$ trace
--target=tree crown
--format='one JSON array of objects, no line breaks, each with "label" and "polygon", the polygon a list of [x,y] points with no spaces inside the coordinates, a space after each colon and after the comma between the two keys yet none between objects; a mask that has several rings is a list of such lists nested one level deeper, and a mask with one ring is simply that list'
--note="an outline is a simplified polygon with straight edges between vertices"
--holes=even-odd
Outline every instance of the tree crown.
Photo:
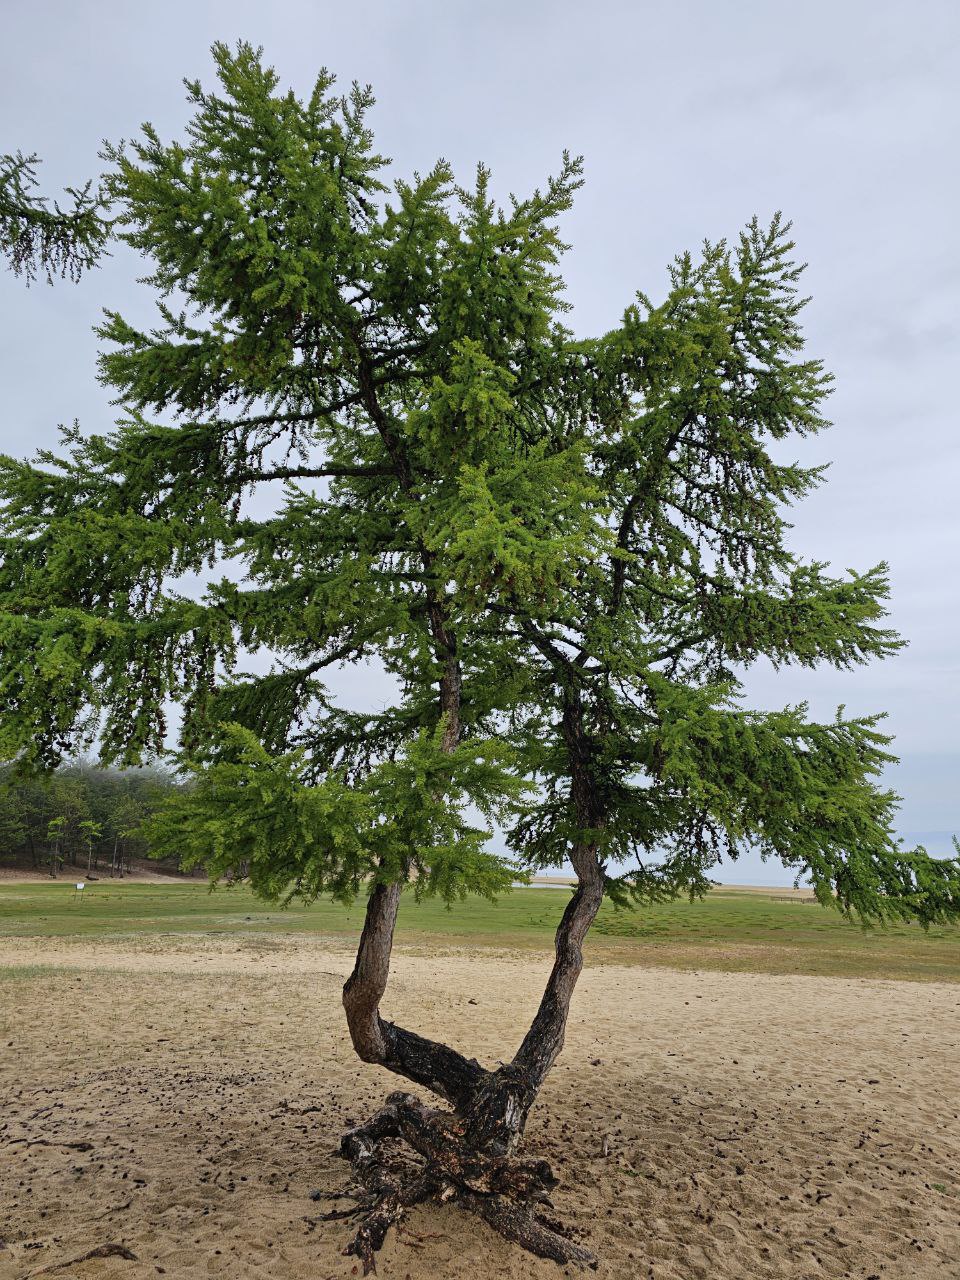
[{"label": "tree crown", "polygon": [[[662,301],[639,294],[609,334],[578,340],[564,324],[558,222],[581,182],[581,162],[568,156],[543,188],[498,208],[483,167],[470,187],[457,185],[447,163],[389,187],[368,126],[369,89],[338,97],[324,72],[306,102],[282,91],[255,49],[215,46],[220,91],[187,83],[194,112],[184,143],[164,143],[150,126],[131,148],[111,148],[107,186],[121,236],[151,259],[160,320],[148,333],[107,312],[100,374],[124,411],[109,434],[65,433],[65,452],[1,463],[0,639],[5,647],[0,755],[45,767],[98,735],[103,757],[132,763],[164,746],[168,702],[182,704],[182,748],[197,785],[154,836],[206,858],[217,875],[249,861],[255,886],[267,895],[337,893],[413,877],[420,892],[497,892],[515,871],[489,850],[468,806],[504,825],[513,854],[527,867],[557,866],[584,849],[604,863],[608,892],[620,900],[703,891],[715,862],[753,844],[811,878],[818,896],[868,920],[896,915],[928,921],[960,913],[960,866],[901,848],[892,831],[895,798],[877,780],[890,755],[877,716],[811,724],[803,707],[750,712],[738,700],[739,674],[754,661],[850,666],[892,653],[901,642],[884,624],[886,566],[836,576],[790,551],[785,511],[820,482],[823,470],[777,461],[776,442],[822,430],[830,376],[802,350],[800,281],[787,222],[750,223],[735,244],[710,244],[673,262]],[[338,705],[326,673],[375,657],[397,681],[393,705],[368,715]],[[249,653],[272,656],[267,671],[242,672]]]}]

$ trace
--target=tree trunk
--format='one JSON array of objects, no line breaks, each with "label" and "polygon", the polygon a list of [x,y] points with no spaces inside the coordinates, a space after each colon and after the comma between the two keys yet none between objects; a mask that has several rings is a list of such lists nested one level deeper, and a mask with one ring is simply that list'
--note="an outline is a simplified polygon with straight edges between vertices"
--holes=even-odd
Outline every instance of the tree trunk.
[{"label": "tree trunk", "polygon": [[[410,1094],[393,1094],[372,1121],[343,1135],[340,1154],[351,1161],[361,1195],[356,1212],[364,1219],[345,1253],[361,1258],[364,1276],[375,1270],[375,1256],[389,1230],[411,1206],[433,1197],[456,1200],[533,1253],[562,1262],[595,1264],[591,1254],[537,1215],[535,1207],[558,1182],[545,1161],[525,1162],[511,1158],[537,1094],[562,1045],[571,996],[582,967],[581,945],[602,899],[603,871],[594,847],[584,843],[572,852],[579,883],[556,932],[556,960],[537,1014],[514,1060],[492,1072],[452,1049],[382,1020],[378,1008],[386,988],[401,885],[380,883],[370,893],[354,970],[343,989],[343,1000],[350,1036],[359,1056],[431,1090],[453,1110],[429,1110]],[[431,633],[442,672],[439,688],[443,751],[454,752],[460,739],[461,674],[456,639],[449,625],[443,597],[428,589],[426,602]],[[594,827],[592,797],[584,765],[582,712],[575,684],[565,691],[564,737],[581,777],[571,785],[571,804],[581,829]],[[378,401],[371,365],[359,336],[354,335],[359,359],[361,395],[394,464],[401,488],[411,489],[410,468],[390,418]],[[428,578],[433,570],[433,554],[422,544],[419,551]],[[326,1218],[350,1216],[354,1211],[333,1210]]]},{"label": "tree trunk", "polygon": [[[411,1206],[429,1199],[453,1200],[482,1217],[500,1233],[538,1255],[563,1263],[596,1265],[591,1252],[568,1238],[560,1225],[543,1217],[541,1208],[557,1181],[547,1161],[518,1159],[514,1154],[537,1096],[562,1047],[571,999],[583,965],[582,944],[603,899],[603,871],[596,845],[585,839],[570,851],[579,882],[560,920],[555,939],[555,961],[536,1015],[513,1060],[492,1072],[454,1050],[382,1019],[378,1009],[386,988],[401,884],[377,884],[370,893],[354,970],[344,987],[343,998],[349,1032],[358,1055],[430,1090],[450,1107],[433,1110],[409,1093],[393,1093],[371,1121],[344,1134],[340,1153],[351,1161],[359,1194],[357,1208],[322,1215],[328,1220],[361,1214],[362,1222],[345,1252],[361,1259],[364,1275],[376,1270],[375,1257],[389,1230]],[[579,702],[575,697],[564,726],[572,763],[571,806],[584,832],[600,828],[585,746]],[[440,692],[445,707],[445,749],[455,750],[460,725],[455,717],[459,687],[452,660]]]},{"label": "tree trunk", "polygon": [[[537,1254],[563,1263],[594,1264],[592,1255],[537,1212],[558,1182],[547,1162],[518,1159],[514,1155],[533,1104],[562,1047],[571,998],[582,967],[582,942],[601,904],[602,872],[593,850],[582,849],[582,876],[557,928],[555,962],[536,1015],[513,1060],[492,1072],[447,1046],[423,1038],[382,1019],[378,1007],[386,985],[400,885],[379,886],[371,893],[354,971],[344,988],[344,1003],[353,1044],[362,1060],[376,1063],[429,1089],[453,1109],[429,1109],[410,1093],[394,1093],[372,1121],[343,1135],[340,1153],[352,1162],[356,1179],[364,1193],[356,1210],[364,1218],[346,1253],[360,1257],[365,1275],[375,1270],[375,1255],[390,1229],[410,1206],[430,1198],[456,1201],[481,1216],[501,1234]],[[412,1162],[397,1151],[401,1144],[415,1155]],[[339,1210],[326,1217],[346,1216]]]}]

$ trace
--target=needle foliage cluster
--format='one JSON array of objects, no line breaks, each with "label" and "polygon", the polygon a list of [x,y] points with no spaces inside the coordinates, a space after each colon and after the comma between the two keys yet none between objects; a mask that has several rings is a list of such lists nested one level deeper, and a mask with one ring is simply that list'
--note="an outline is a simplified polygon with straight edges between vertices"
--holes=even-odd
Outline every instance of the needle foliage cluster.
[{"label": "needle foliage cluster", "polygon": [[[182,142],[166,142],[148,125],[137,143],[110,149],[106,188],[115,233],[145,257],[158,308],[155,328],[143,329],[112,310],[102,324],[101,376],[121,407],[119,423],[101,435],[66,430],[61,451],[0,464],[0,757],[43,769],[96,741],[105,760],[131,764],[165,749],[169,705],[179,704],[181,763],[195,782],[153,829],[159,846],[205,860],[217,876],[245,864],[261,894],[348,897],[370,882],[412,879],[422,894],[497,893],[521,867],[559,867],[573,840],[590,840],[607,867],[607,892],[622,902],[703,892],[718,861],[755,846],[811,879],[818,898],[867,920],[901,917],[928,923],[960,914],[960,865],[901,847],[892,832],[896,800],[879,779],[891,757],[879,716],[812,722],[804,705],[766,711],[744,707],[740,680],[753,662],[851,667],[893,653],[901,642],[885,623],[886,566],[839,574],[790,550],[788,510],[823,480],[822,470],[788,462],[790,441],[822,431],[830,377],[803,349],[800,278],[787,223],[751,221],[737,240],[676,258],[658,300],[639,293],[610,332],[584,340],[564,324],[559,222],[581,183],[581,161],[568,156],[542,188],[497,204],[486,168],[461,186],[446,162],[390,185],[369,126],[370,91],[338,95],[324,72],[305,101],[283,91],[257,50],[216,46],[217,90],[187,83],[193,114]],[[396,695],[376,713],[343,706],[330,674],[374,661],[393,679]],[[595,822],[587,832],[575,816],[564,714],[576,703]],[[451,752],[436,690],[456,660],[458,743]],[[488,822],[505,830],[514,862],[489,851]]]}]

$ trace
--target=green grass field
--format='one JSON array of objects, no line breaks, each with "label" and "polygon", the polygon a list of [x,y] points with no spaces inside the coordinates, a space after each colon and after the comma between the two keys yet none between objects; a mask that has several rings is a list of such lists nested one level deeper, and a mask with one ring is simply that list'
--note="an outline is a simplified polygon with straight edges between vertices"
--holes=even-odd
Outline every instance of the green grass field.
[{"label": "green grass field", "polygon": [[[842,920],[835,912],[796,899],[783,900],[776,889],[764,892],[724,888],[713,890],[703,902],[682,901],[626,912],[604,904],[588,943],[588,961],[666,965],[689,968],[906,979],[960,981],[960,928],[937,928],[926,934],[913,925],[866,932]],[[259,902],[245,886],[224,887],[211,892],[203,883],[166,884],[92,883],[76,901],[72,881],[37,884],[0,884],[0,939],[36,937],[97,939],[169,934],[235,935],[273,933],[323,935],[348,941],[358,935],[362,922],[362,902],[348,908],[328,902],[282,909]],[[397,936],[399,944],[549,949],[554,928],[568,896],[565,888],[518,888],[494,904],[473,897],[449,910],[434,900],[417,905],[411,894],[401,907]]]}]

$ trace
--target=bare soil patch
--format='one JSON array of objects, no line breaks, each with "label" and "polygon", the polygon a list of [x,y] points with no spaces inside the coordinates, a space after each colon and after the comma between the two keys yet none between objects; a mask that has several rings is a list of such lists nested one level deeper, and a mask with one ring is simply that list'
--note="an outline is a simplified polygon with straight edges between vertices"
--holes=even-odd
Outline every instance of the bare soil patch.
[{"label": "bare soil patch", "polygon": [[51,877],[47,871],[14,866],[0,867],[0,884],[60,884],[68,886],[76,882],[117,884],[136,883],[165,884],[182,884],[186,882],[184,876],[167,874],[153,869],[146,869],[136,866],[121,877],[110,877],[109,870],[97,869],[90,876],[86,875],[84,868],[71,866],[63,869],[57,877]]}]

